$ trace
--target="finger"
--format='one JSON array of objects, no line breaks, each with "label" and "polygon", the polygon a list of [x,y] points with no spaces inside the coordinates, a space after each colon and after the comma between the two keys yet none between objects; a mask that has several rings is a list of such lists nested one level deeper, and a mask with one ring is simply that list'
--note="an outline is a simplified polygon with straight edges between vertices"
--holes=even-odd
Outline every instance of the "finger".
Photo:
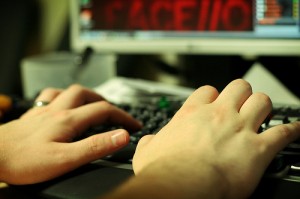
[{"label": "finger", "polygon": [[50,102],[54,100],[62,91],[62,89],[51,88],[47,88],[43,90],[40,94],[35,100],[35,101],[39,101]]},{"label": "finger", "polygon": [[259,128],[271,111],[272,109],[272,103],[269,97],[266,95],[262,93],[255,93],[248,98],[241,108],[240,111],[241,116],[247,120],[247,124],[250,128],[256,132],[257,132]]},{"label": "finger", "polygon": [[241,79],[237,79],[228,84],[220,94],[216,102],[222,104],[226,104],[234,108],[238,111],[239,111],[244,102],[245,102],[252,93],[252,89],[250,84],[247,82]]},{"label": "finger", "polygon": [[65,170],[68,171],[90,162],[106,156],[118,150],[128,144],[129,140],[129,135],[127,131],[122,129],[116,130],[91,136],[87,138],[73,143],[69,143],[65,144],[63,149],[66,154],[69,154],[65,157],[65,161],[67,162]]},{"label": "finger", "polygon": [[199,104],[199,103],[203,104],[207,104],[212,102],[217,98],[219,94],[216,88],[215,88],[211,86],[206,85],[206,86],[199,87],[198,89],[193,92],[191,96],[187,99],[187,102],[193,104]]},{"label": "finger", "polygon": [[[63,91],[62,89],[51,88],[47,88],[43,90],[35,100],[35,102],[45,102],[47,104],[53,101],[56,97],[60,95]],[[34,103],[33,106],[33,107],[24,114],[21,117],[21,118],[30,117],[30,116],[40,114],[40,112],[44,111],[45,110],[40,110],[34,109],[36,107]],[[42,107],[43,106],[39,106],[39,109]]]},{"label": "finger", "polygon": [[100,101],[104,100],[104,98],[93,91],[83,87],[79,85],[73,85],[59,95],[51,104],[52,107],[59,110],[64,109],[68,109],[78,107],[82,105],[87,104],[93,102]]},{"label": "finger", "polygon": [[300,137],[300,122],[294,122],[292,123],[279,125],[271,128],[267,130],[260,134],[259,135],[263,141],[267,144],[267,148],[269,149],[269,153],[273,156],[280,151],[286,146],[293,141],[294,141]]},{"label": "finger", "polygon": [[74,128],[78,130],[80,132],[92,126],[95,126],[101,124],[108,123],[110,124],[123,126],[125,128],[131,130],[137,130],[141,128],[141,123],[135,119],[130,115],[121,109],[118,108],[112,105],[105,101],[100,101],[102,102],[97,102],[82,106],[72,110],[71,121],[72,119],[72,124],[74,124]]},{"label": "finger", "polygon": [[[44,162],[39,159],[33,159],[33,162],[30,167],[26,166],[22,168],[21,177],[14,183],[23,184],[27,184],[41,182],[55,178],[75,169],[81,166],[93,161],[101,158],[107,155],[112,153],[126,145],[129,141],[129,136],[127,131],[121,129],[101,134],[95,135],[80,141],[71,143],[58,143],[60,142],[49,143],[48,147],[44,147],[42,151],[45,153],[45,158],[48,160]],[[41,165],[34,168],[32,165]],[[37,173],[39,175],[33,175]],[[48,170],[44,170],[48,168]]]}]

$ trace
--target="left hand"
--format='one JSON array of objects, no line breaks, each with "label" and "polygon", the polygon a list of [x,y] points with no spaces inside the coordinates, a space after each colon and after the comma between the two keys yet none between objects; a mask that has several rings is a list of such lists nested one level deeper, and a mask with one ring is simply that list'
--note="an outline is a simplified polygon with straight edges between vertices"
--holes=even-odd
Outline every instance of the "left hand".
[{"label": "left hand", "polygon": [[64,91],[56,89],[45,89],[36,100],[50,102],[48,106],[32,108],[19,119],[0,126],[0,180],[12,184],[25,184],[41,182],[57,177],[80,166],[109,154],[121,148],[127,144],[129,140],[129,136],[127,130],[121,129],[95,135],[79,141],[72,142],[72,140],[90,127],[106,123],[112,123],[124,126],[129,129],[136,129],[141,127],[140,123],[125,112],[110,104],[97,94],[92,91],[77,85],[73,85]]}]

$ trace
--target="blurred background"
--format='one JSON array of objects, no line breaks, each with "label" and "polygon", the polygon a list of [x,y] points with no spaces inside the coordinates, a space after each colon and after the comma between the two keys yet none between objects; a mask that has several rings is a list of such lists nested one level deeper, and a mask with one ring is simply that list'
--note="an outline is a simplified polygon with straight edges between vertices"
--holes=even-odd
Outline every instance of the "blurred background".
[{"label": "blurred background", "polygon": [[[68,0],[12,0],[1,2],[0,10],[0,23],[1,27],[0,40],[0,93],[10,94],[23,97],[22,83],[20,71],[21,60],[27,57],[43,54],[56,51],[64,51],[71,52],[70,43],[70,28]],[[261,63],[297,96],[300,96],[299,82],[300,68],[300,56],[271,56],[245,57],[237,55],[204,55],[189,54],[173,55],[124,54],[119,55],[116,63],[117,75],[127,77],[135,77],[195,88],[205,84],[212,84],[220,90],[231,80],[242,77],[257,60]]]},{"label": "blurred background", "polygon": [[0,41],[1,45],[0,50],[0,93],[22,96],[21,74],[20,70],[21,64],[21,60],[26,57],[45,53],[63,49],[64,50],[68,50],[68,38],[68,1],[52,0],[13,0],[11,1],[2,1],[0,8],[0,24],[1,28],[0,37]]}]

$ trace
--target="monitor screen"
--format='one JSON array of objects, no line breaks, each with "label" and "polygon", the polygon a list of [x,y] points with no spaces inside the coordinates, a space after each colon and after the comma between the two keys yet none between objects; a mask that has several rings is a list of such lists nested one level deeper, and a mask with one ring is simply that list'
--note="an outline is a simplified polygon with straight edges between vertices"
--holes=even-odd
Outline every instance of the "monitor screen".
[{"label": "monitor screen", "polygon": [[76,51],[81,50],[88,46],[93,48],[98,52],[127,53],[171,53],[249,55],[300,55],[299,4],[299,0],[177,0],[71,0],[71,40],[72,48]]}]

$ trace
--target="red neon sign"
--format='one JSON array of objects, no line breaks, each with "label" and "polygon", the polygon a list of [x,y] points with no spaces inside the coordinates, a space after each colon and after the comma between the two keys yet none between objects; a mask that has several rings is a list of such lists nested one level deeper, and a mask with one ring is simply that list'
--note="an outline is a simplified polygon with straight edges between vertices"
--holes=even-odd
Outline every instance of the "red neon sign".
[{"label": "red neon sign", "polygon": [[238,31],[253,30],[253,1],[245,0],[97,0],[99,1],[94,0],[92,9],[94,25],[94,29],[132,30],[159,30],[182,31]]}]

